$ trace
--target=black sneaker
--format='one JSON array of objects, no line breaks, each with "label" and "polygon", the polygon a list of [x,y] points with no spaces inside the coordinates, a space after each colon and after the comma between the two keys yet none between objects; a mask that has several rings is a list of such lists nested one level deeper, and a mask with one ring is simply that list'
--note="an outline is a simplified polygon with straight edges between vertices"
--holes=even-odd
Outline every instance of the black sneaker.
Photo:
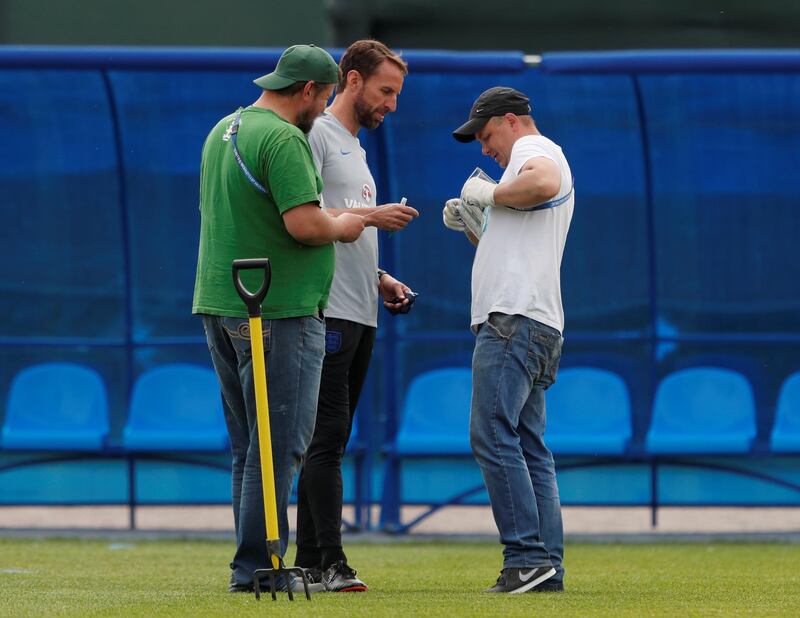
[{"label": "black sneaker", "polygon": [[367,590],[366,584],[356,577],[356,571],[350,568],[344,560],[339,560],[326,569],[322,576],[322,580],[328,592],[362,592]]},{"label": "black sneaker", "polygon": [[530,568],[507,568],[502,570],[495,585],[484,591],[488,593],[504,593],[515,594],[529,591],[540,585],[556,573],[554,567],[534,567]]}]

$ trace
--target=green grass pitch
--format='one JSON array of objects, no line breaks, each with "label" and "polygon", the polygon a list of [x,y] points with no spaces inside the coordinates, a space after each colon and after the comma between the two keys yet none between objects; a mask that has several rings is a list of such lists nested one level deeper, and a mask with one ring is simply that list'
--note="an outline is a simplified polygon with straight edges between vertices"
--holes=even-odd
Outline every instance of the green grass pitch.
[{"label": "green grass pitch", "polygon": [[486,595],[480,591],[494,582],[501,564],[500,545],[487,542],[445,542],[350,543],[346,548],[351,563],[372,589],[362,594],[316,594],[309,603],[301,595],[291,604],[284,593],[275,603],[267,595],[259,602],[250,594],[228,594],[226,589],[233,544],[215,541],[153,541],[39,540],[0,538],[0,616],[261,616],[265,615],[345,617],[414,616],[686,616],[773,615],[800,616],[800,546],[788,544],[567,544],[567,590],[560,594]]}]

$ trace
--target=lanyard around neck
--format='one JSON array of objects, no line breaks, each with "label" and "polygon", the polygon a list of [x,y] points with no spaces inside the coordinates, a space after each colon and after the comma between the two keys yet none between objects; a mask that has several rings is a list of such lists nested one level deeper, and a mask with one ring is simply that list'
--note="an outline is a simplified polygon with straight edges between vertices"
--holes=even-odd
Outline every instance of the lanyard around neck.
[{"label": "lanyard around neck", "polygon": [[223,141],[231,141],[234,156],[240,168],[250,183],[260,192],[266,195],[270,195],[266,189],[254,176],[247,167],[241,156],[237,146],[237,136],[239,128],[241,124],[241,118],[244,108],[239,108],[232,122],[226,130],[223,136]]}]

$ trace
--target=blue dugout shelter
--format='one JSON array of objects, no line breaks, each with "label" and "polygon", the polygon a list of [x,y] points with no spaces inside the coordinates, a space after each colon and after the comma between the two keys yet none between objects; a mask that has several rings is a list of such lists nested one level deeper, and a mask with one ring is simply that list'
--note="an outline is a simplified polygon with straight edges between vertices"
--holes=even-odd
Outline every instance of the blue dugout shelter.
[{"label": "blue dugout shelter", "polygon": [[[614,427],[622,422],[615,452],[559,452],[562,499],[567,504],[800,504],[800,455],[772,440],[780,389],[800,368],[800,266],[796,243],[800,219],[800,50],[556,53],[533,58],[516,53],[404,52],[410,71],[397,109],[379,130],[360,134],[377,181],[380,202],[407,198],[423,215],[402,233],[381,237],[382,265],[421,294],[411,314],[393,319],[383,312],[370,378],[359,411],[360,483],[348,485],[348,500],[385,503],[384,526],[398,528],[400,503],[485,502],[476,466],[467,455],[402,452],[395,443],[412,384],[435,371],[469,366],[473,338],[468,329],[471,245],[441,226],[440,210],[476,165],[497,177],[500,171],[473,146],[458,145],[450,136],[482,89],[495,85],[514,86],[530,95],[539,130],[562,145],[575,175],[576,209],[561,271],[566,321],[563,369],[585,368],[611,375]],[[136,381],[162,365],[210,365],[201,323],[190,313],[197,249],[199,155],[206,133],[219,118],[259,96],[251,80],[274,67],[281,50],[229,50],[0,47],[0,229],[0,424],[12,424],[15,381],[28,368],[46,363],[69,363],[94,370],[106,389],[108,427],[95,459],[54,457],[0,440],[0,504],[226,502],[229,496],[224,449],[167,463],[151,455],[133,467],[124,438]],[[684,413],[680,389],[660,389],[674,373],[704,368],[735,373],[743,394],[735,405],[744,446],[734,453],[653,450],[654,412],[671,404]],[[584,397],[559,395],[590,418],[598,387],[591,381]],[[781,427],[797,427],[800,403],[782,400]]]}]

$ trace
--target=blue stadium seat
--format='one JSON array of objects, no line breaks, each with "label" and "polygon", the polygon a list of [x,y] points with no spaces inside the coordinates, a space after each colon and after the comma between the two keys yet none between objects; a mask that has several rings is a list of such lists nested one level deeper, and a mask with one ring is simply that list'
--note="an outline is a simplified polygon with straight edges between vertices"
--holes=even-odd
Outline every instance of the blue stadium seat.
[{"label": "blue stadium seat", "polygon": [[70,363],[45,363],[26,368],[17,374],[11,384],[1,442],[2,448],[21,450],[98,451],[104,448],[109,429],[109,412],[105,385],[96,371],[86,367]]},{"label": "blue stadium seat", "polygon": [[547,391],[547,424],[545,442],[554,454],[577,455],[620,455],[625,452],[632,433],[630,400],[627,387],[619,376],[607,370],[589,367],[566,368],[559,372],[556,383]]},{"label": "blue stadium seat", "polygon": [[123,444],[126,450],[134,452],[139,451],[192,451],[215,452],[227,450],[229,444],[218,380],[213,370],[198,366],[178,363],[161,366],[147,371],[136,381],[132,395],[129,416],[123,435]]},{"label": "blue stadium seat", "polygon": [[775,421],[771,435],[770,444],[771,451],[775,453],[800,453],[800,371],[792,375],[784,382],[779,395]]},{"label": "blue stadium seat", "polygon": [[416,377],[411,384],[406,398],[396,442],[396,452],[400,455],[470,455],[469,434],[469,419],[471,396],[471,370],[467,368],[443,368],[424,373]]},{"label": "blue stadium seat", "polygon": [[646,438],[646,450],[652,454],[734,454],[747,453],[756,434],[755,407],[752,389],[746,378],[739,373],[728,369],[709,367],[697,367],[678,371],[663,379],[656,392],[652,422]]}]

